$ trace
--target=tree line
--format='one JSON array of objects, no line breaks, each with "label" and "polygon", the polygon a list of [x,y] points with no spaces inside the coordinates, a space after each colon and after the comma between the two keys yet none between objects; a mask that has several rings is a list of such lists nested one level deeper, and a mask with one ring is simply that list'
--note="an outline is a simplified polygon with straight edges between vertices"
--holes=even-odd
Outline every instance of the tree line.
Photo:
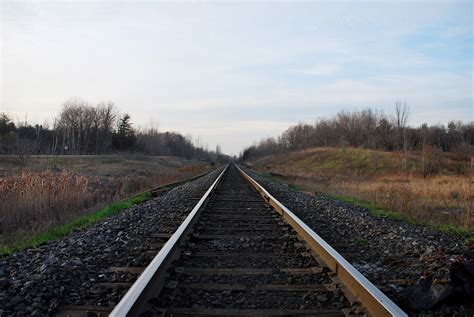
[{"label": "tree line", "polygon": [[328,119],[324,118],[317,119],[313,124],[301,123],[289,128],[276,138],[270,137],[244,149],[239,158],[244,160],[253,159],[272,154],[284,153],[290,151],[314,147],[360,147],[387,151],[436,150],[448,152],[458,151],[468,155],[474,141],[474,122],[464,123],[460,121],[450,121],[446,126],[441,124],[431,125],[425,123],[417,127],[408,126],[409,107],[406,103],[396,102],[394,114],[388,114],[369,108],[358,111],[341,111],[333,117]]},{"label": "tree line", "polygon": [[30,124],[26,122],[15,124],[7,114],[0,112],[0,155],[36,155],[40,154],[55,155],[95,155],[126,152],[153,155],[177,156],[189,159],[210,160],[214,161],[226,159],[220,150],[219,146],[213,151],[194,145],[191,139],[176,132],[160,132],[155,128],[140,130],[133,127],[131,116],[126,113],[120,114],[114,103],[110,101],[100,103],[95,106],[80,98],[73,98],[63,103],[61,111],[54,121],[52,127],[35,124]]}]

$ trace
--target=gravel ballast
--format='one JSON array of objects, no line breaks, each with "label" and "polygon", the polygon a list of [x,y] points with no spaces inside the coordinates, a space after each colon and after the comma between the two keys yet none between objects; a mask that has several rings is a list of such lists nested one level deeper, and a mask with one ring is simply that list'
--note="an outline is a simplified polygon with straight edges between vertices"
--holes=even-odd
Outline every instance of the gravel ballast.
[{"label": "gravel ballast", "polygon": [[[441,232],[425,227],[411,224],[385,217],[374,216],[366,209],[329,198],[296,191],[283,184],[270,180],[247,168],[242,168],[252,177],[263,186],[277,199],[291,210],[349,261],[355,267],[393,300],[412,315],[427,316],[474,316],[473,294],[474,284],[473,278],[474,252],[464,241],[464,237]],[[447,296],[452,295],[431,308],[413,307],[426,302],[425,306],[429,306],[438,297]],[[460,272],[463,289],[459,290],[459,285],[454,285],[450,275]]]},{"label": "gravel ballast", "polygon": [[110,267],[144,267],[150,262],[166,240],[152,236],[157,233],[173,233],[196,204],[196,199],[202,196],[223,169],[219,169],[194,181],[182,185],[173,189],[161,196],[140,205],[134,206],[115,215],[102,220],[87,229],[76,231],[66,237],[52,241],[36,248],[27,249],[0,260],[0,316],[36,316],[53,315],[61,307],[75,305],[114,307],[126,292],[127,288],[112,288],[104,286],[104,282],[114,282],[131,283],[137,278],[137,274],[126,272],[111,272]]},{"label": "gravel ballast", "polygon": [[[102,220],[88,229],[77,231],[66,237],[49,242],[36,248],[27,249],[0,260],[0,316],[50,316],[66,305],[114,307],[126,292],[128,288],[108,287],[104,284],[117,282],[128,284],[133,283],[138,276],[138,272],[114,271],[111,267],[144,267],[149,263],[166,240],[153,235],[157,233],[173,233],[215,179],[222,168],[194,181],[180,186],[157,198]],[[474,263],[473,251],[464,242],[462,237],[439,232],[428,228],[409,224],[388,218],[373,216],[365,209],[328,198],[295,191],[282,184],[269,180],[250,170],[244,169],[321,236],[387,295],[414,315],[423,316],[474,316],[474,305],[460,295],[458,304],[444,301],[430,309],[410,309],[409,293],[415,300],[423,295],[423,291],[407,293],[411,290],[423,290],[422,286],[431,291],[436,284],[437,296],[453,291],[454,284],[451,276],[457,264]],[[465,274],[469,280],[469,271]]]}]

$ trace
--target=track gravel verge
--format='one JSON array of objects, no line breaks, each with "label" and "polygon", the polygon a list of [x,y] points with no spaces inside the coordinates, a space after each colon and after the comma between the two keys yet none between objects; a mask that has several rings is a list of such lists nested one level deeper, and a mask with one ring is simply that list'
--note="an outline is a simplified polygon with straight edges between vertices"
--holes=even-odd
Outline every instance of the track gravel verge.
[{"label": "track gravel verge", "polygon": [[[474,250],[467,245],[462,237],[436,231],[426,227],[411,224],[385,217],[376,217],[363,208],[321,196],[295,191],[280,183],[274,182],[247,168],[242,168],[252,177],[263,186],[276,198],[291,210],[332,246],[363,274],[393,300],[412,315],[427,316],[474,316],[474,289]],[[429,308],[414,307],[425,302],[427,307],[444,294],[451,294],[446,299]],[[462,281],[453,281],[453,274],[462,274]],[[459,282],[464,289],[459,290]]]},{"label": "track gravel verge", "polygon": [[0,316],[37,316],[52,315],[63,305],[83,305],[113,307],[127,291],[127,287],[121,288],[111,288],[103,282],[120,282],[127,286],[136,279],[138,273],[115,271],[111,270],[112,267],[144,267],[150,262],[166,240],[159,236],[153,236],[157,233],[173,233],[196,204],[196,198],[200,198],[223,169],[219,169],[192,182],[181,185],[161,196],[140,205],[134,206],[116,215],[107,218],[84,230],[74,232],[66,237],[46,243],[36,248],[27,249],[0,260]]}]

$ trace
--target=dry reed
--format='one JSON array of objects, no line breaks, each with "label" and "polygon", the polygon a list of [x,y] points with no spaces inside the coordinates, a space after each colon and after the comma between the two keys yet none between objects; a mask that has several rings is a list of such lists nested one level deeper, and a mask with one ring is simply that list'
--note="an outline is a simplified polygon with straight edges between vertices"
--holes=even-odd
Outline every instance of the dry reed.
[{"label": "dry reed", "polygon": [[304,165],[294,166],[271,165],[259,170],[283,175],[286,180],[301,186],[308,191],[355,198],[368,202],[376,207],[400,213],[417,222],[430,223],[436,225],[461,227],[469,231],[474,231],[474,216],[473,209],[474,194],[472,190],[472,179],[469,173],[445,175],[430,175],[426,177],[419,173],[411,173],[407,174],[403,172],[396,173],[392,171],[368,176],[365,170],[356,168],[352,169],[350,173],[344,172],[337,174],[333,170],[313,172],[306,169]]},{"label": "dry reed", "polygon": [[36,172],[26,171],[17,176],[0,177],[0,237],[0,241],[11,235],[26,234],[43,231],[64,223],[80,216],[88,214],[106,204],[147,189],[192,177],[203,172],[205,167],[201,165],[153,172],[145,175],[127,175],[123,177],[112,177],[83,175],[69,170]]}]

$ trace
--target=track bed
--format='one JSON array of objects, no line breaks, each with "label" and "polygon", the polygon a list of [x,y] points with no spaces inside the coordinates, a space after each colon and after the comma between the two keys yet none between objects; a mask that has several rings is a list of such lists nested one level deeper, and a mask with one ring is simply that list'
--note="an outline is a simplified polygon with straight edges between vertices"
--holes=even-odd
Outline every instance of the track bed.
[{"label": "track bed", "polygon": [[167,268],[167,280],[150,295],[140,312],[145,316],[214,315],[245,315],[249,316],[276,315],[296,315],[341,316],[351,311],[355,313],[361,308],[352,306],[338,286],[332,279],[328,270],[319,263],[305,243],[300,240],[296,233],[260,196],[240,174],[232,164],[223,176],[213,195],[202,210],[197,220],[179,248],[180,257]]}]

